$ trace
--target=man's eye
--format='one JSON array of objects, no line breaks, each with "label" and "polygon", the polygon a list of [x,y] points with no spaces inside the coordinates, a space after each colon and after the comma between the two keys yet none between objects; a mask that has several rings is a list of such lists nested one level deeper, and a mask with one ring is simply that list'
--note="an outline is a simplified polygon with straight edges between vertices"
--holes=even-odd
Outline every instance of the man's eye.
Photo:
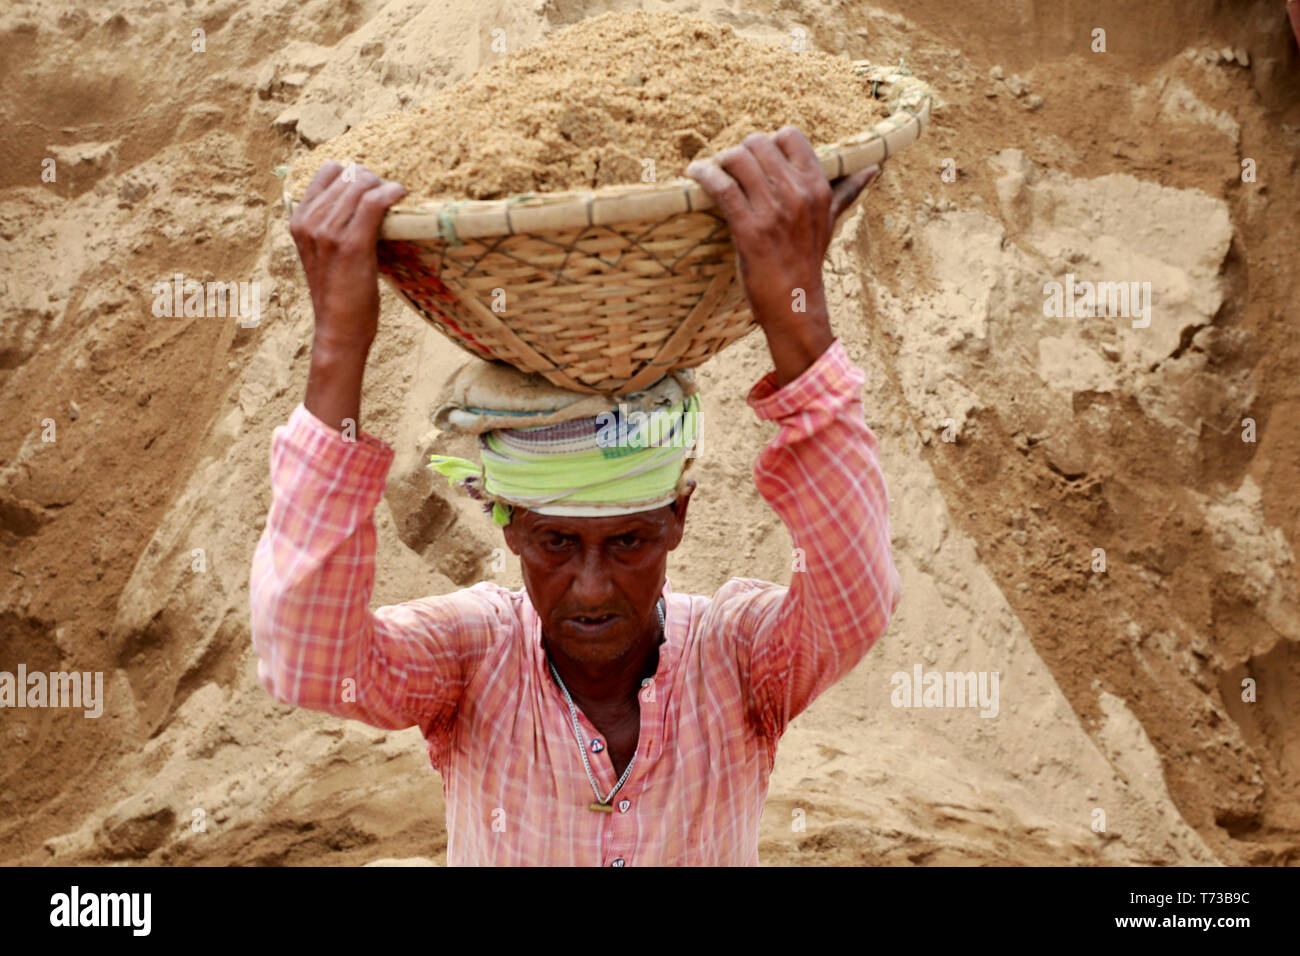
[{"label": "man's eye", "polygon": [[628,547],[635,547],[639,544],[641,540],[638,535],[631,534],[619,536],[619,537],[615,539],[621,546]]},{"label": "man's eye", "polygon": [[551,536],[543,540],[543,545],[550,550],[559,550],[568,544],[568,538],[560,536]]}]

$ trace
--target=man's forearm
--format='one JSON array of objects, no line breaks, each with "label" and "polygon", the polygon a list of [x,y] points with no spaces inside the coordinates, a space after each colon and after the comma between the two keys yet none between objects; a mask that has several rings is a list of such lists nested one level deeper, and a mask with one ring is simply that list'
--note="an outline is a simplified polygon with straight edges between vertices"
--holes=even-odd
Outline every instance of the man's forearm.
[{"label": "man's forearm", "polygon": [[342,430],[346,420],[352,420],[354,434],[360,430],[360,409],[362,384],[368,353],[368,347],[338,345],[317,339],[313,343],[308,382],[303,404],[317,419],[335,429]]},{"label": "man's forearm", "polygon": [[820,314],[809,313],[807,322],[797,327],[788,322],[778,327],[763,327],[775,369],[777,387],[781,388],[796,379],[814,363],[830,346],[835,338],[826,312],[821,309]]},{"label": "man's forearm", "polygon": [[764,332],[775,369],[777,387],[781,388],[796,379],[824,354],[835,339],[826,302],[824,286],[820,281],[807,285],[805,305],[807,311],[795,312],[789,303],[784,303],[775,311],[756,311],[754,317]]}]

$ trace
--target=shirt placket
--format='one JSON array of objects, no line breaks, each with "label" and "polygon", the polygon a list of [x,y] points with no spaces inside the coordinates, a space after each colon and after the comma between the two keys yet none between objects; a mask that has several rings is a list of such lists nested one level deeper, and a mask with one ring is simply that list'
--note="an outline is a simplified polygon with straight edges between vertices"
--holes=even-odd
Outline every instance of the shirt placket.
[{"label": "shirt placket", "polygon": [[[674,667],[677,649],[665,642],[660,647],[658,666],[654,677],[643,680],[639,694],[639,727],[635,763],[623,787],[612,797],[612,812],[587,811],[602,818],[598,824],[601,828],[602,865],[620,867],[632,865],[636,846],[638,799],[637,786],[658,759],[663,747],[663,699],[657,689]],[[608,750],[608,742],[587,718],[581,709],[575,706],[579,729],[583,736],[583,745],[601,798],[608,794],[618,781]],[[592,803],[597,799],[593,792]]]},{"label": "shirt placket", "polygon": [[643,680],[638,696],[640,721],[635,765],[624,786],[614,798],[607,831],[606,866],[631,866],[634,859],[641,809],[639,802],[644,790],[638,785],[652,770],[662,751],[664,728],[663,696],[659,689],[674,666],[676,649],[665,643],[660,648],[659,665],[653,678]]},{"label": "shirt placket", "polygon": [[639,730],[635,759],[636,763],[624,786],[613,798],[613,811],[608,822],[607,866],[631,866],[636,849],[636,839],[639,829],[639,782],[650,770],[661,742],[661,711],[658,697],[654,692],[654,679],[645,679],[639,692]]},{"label": "shirt placket", "polygon": [[[583,737],[583,746],[602,800],[617,783],[607,740],[586,717],[581,708],[577,708],[578,725]],[[601,828],[602,865],[613,866],[627,866],[629,853],[621,846],[612,824],[615,818],[626,816],[632,804],[626,794],[639,767],[635,767],[622,788],[613,797],[613,813],[586,810],[598,817]],[[636,760],[640,763],[640,739]],[[593,791],[590,803],[598,799]]]},{"label": "shirt placket", "polygon": [[[631,865],[636,848],[637,820],[635,813],[637,802],[636,785],[655,758],[661,743],[661,710],[658,697],[653,691],[653,679],[642,681],[639,706],[639,733],[634,765],[623,787],[612,797],[612,812],[595,812],[601,819],[602,865],[620,867]],[[589,762],[602,798],[613,788],[617,780],[606,739],[578,708],[577,713]]]}]

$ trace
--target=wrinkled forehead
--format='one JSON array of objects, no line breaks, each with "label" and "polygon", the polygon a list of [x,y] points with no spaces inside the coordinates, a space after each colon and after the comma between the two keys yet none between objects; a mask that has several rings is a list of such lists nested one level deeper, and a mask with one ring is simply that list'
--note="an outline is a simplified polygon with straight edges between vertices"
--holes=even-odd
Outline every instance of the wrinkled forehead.
[{"label": "wrinkled forehead", "polygon": [[650,533],[664,530],[670,525],[674,517],[673,506],[669,504],[647,511],[603,517],[587,517],[548,515],[516,507],[512,521],[524,534],[539,534],[548,533],[568,535],[589,539],[597,539],[639,532]]}]

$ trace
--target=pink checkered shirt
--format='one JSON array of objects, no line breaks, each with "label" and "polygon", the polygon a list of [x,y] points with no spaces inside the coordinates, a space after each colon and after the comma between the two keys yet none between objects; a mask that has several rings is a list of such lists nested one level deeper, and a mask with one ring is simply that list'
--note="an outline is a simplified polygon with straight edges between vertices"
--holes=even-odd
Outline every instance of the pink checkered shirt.
[{"label": "pink checkered shirt", "polygon": [[[746,396],[757,417],[780,425],[753,467],[757,488],[786,524],[797,550],[789,587],[749,578],[728,579],[712,596],[676,593],[665,583],[666,631],[655,676],[640,692],[640,733],[633,769],[609,813],[589,810],[594,795],[579,753],[565,699],[549,673],[536,613],[526,593],[490,583],[371,610],[376,544],[373,512],[384,491],[393,450],[364,431],[350,443],[299,405],[273,435],[271,449],[272,504],[251,570],[251,630],[262,684],[274,699],[389,729],[420,727],[433,766],[441,772],[446,803],[449,865],[757,865],[758,828],[778,741],[791,720],[856,665],[886,628],[901,595],[891,551],[886,485],[877,461],[877,439],[864,422],[859,392],[865,376],[837,340],[800,377],[778,390],[771,371]],[[618,782],[599,730],[578,712],[592,770],[604,795]]]}]

